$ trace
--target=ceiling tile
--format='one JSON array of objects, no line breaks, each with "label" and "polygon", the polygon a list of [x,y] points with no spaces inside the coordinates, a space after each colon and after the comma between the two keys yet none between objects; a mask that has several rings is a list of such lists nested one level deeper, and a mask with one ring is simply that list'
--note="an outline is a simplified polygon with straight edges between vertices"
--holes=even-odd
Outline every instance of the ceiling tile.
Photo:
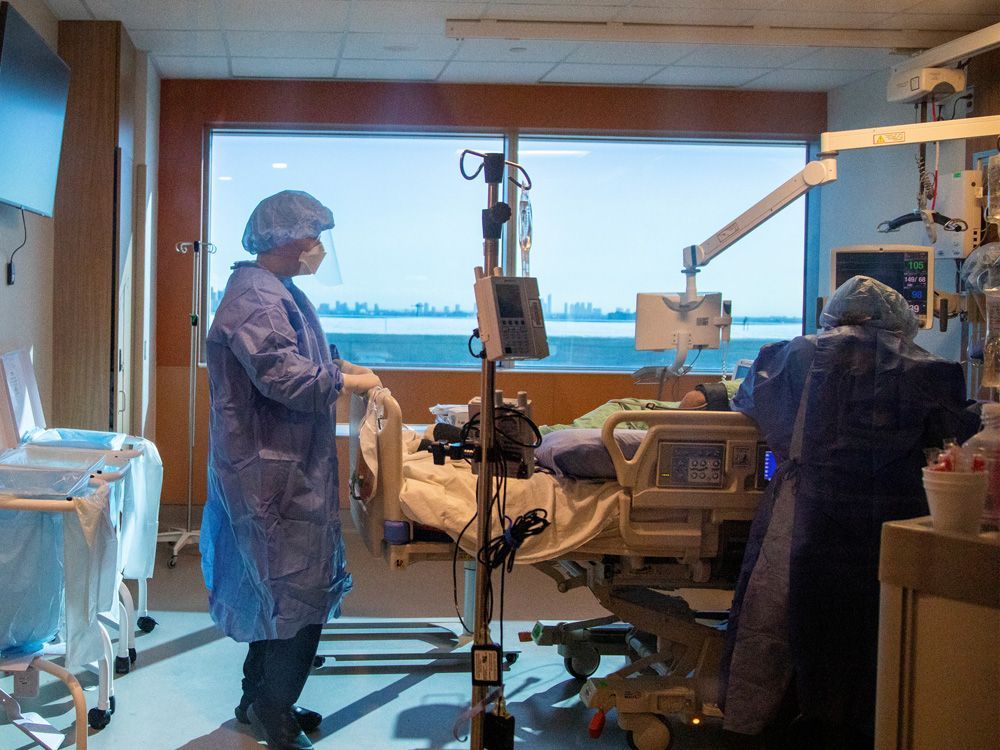
[{"label": "ceiling tile", "polygon": [[357,33],[348,33],[346,38],[342,56],[346,59],[425,60],[447,60],[454,54],[460,43],[456,40],[447,38],[442,35]]},{"label": "ceiling tile", "polygon": [[58,20],[93,20],[95,16],[78,0],[45,0],[46,4]]},{"label": "ceiling tile", "polygon": [[524,21],[557,21],[570,20],[580,22],[605,22],[617,20],[624,10],[622,6],[602,5],[577,5],[571,8],[566,5],[549,1],[536,3],[491,2],[483,15],[484,18]]},{"label": "ceiling tile", "polygon": [[962,32],[969,32],[983,29],[1000,21],[1000,17],[993,15],[950,14],[932,13],[912,13],[908,12],[893,16],[879,28],[916,29],[934,31],[955,31],[956,35]]},{"label": "ceiling tile", "polygon": [[487,62],[558,62],[563,60],[580,46],[580,42],[570,41],[490,39],[466,39],[461,42],[454,59],[459,60]]},{"label": "ceiling tile", "polygon": [[234,76],[239,77],[301,78],[333,78],[336,64],[334,60],[326,59],[269,59],[233,57],[231,61]]},{"label": "ceiling tile", "polygon": [[670,65],[696,49],[696,45],[643,43],[607,42],[584,42],[564,60],[571,63],[608,64],[621,64]]},{"label": "ceiling tile", "polygon": [[[893,13],[900,12],[912,6],[921,0],[878,0],[877,4],[869,0],[824,0],[820,3],[815,0],[773,0],[765,3],[762,7],[784,11],[816,11],[818,7],[825,11],[843,13],[871,13],[875,8],[880,12]],[[943,2],[946,0],[936,0],[936,2]]]},{"label": "ceiling tile", "polygon": [[446,18],[479,19],[487,6],[487,2],[442,2],[403,0],[363,0],[353,4],[350,17],[350,30],[360,32],[443,34]]},{"label": "ceiling tile", "polygon": [[341,61],[337,71],[337,78],[380,80],[434,80],[440,73],[445,65],[445,61],[411,61],[389,60],[345,60]]},{"label": "ceiling tile", "polygon": [[183,56],[225,56],[227,53],[222,32],[214,31],[147,30],[143,29],[129,29],[128,34],[138,49],[151,52],[158,55]]},{"label": "ceiling tile", "polygon": [[918,0],[905,9],[907,13],[962,14],[984,15],[993,17],[1000,22],[1000,4],[995,0]]},{"label": "ceiling tile", "polygon": [[595,65],[564,63],[557,66],[544,77],[543,81],[549,83],[590,83],[600,85],[618,84],[623,85],[638,84],[660,71],[659,66],[631,65]]},{"label": "ceiling tile", "polygon": [[339,57],[343,34],[319,32],[300,32],[226,31],[225,35],[228,43],[229,53],[235,57],[311,58],[316,59],[334,58]]},{"label": "ceiling tile", "polygon": [[671,66],[653,76],[645,81],[645,84],[672,86],[725,87],[738,87],[771,71],[771,69],[754,68],[690,67]]},{"label": "ceiling tile", "polygon": [[887,70],[907,59],[906,55],[893,55],[888,50],[870,49],[840,48],[825,48],[816,50],[810,54],[785,66],[791,69],[859,70]]},{"label": "ceiling tile", "polygon": [[223,28],[238,30],[336,32],[345,30],[350,4],[348,0],[287,0],[264,2],[257,0],[216,0],[220,9]]},{"label": "ceiling tile", "polygon": [[736,26],[748,24],[758,9],[729,9],[700,6],[694,7],[671,7],[658,6],[646,7],[631,7],[623,11],[619,19],[624,22],[687,25],[707,25]]},{"label": "ceiling tile", "polygon": [[662,8],[666,6],[677,8],[703,8],[715,10],[727,10],[731,11],[764,9],[778,6],[782,0],[671,0],[667,2],[659,2],[655,0],[636,0],[630,4],[634,8]]},{"label": "ceiling tile", "polygon": [[803,70],[781,69],[771,72],[746,84],[741,88],[757,90],[814,91],[829,91],[871,74],[864,71],[834,70]]},{"label": "ceiling tile", "polygon": [[440,82],[482,83],[507,83],[528,84],[537,83],[552,67],[551,63],[538,62],[508,63],[465,61],[451,61],[437,79]]},{"label": "ceiling tile", "polygon": [[804,28],[863,29],[874,28],[891,17],[891,13],[868,13],[825,11],[765,10],[755,14],[751,20],[754,25],[765,26]]},{"label": "ceiling tile", "polygon": [[155,55],[153,61],[163,78],[230,78],[228,58],[223,57],[180,57]]},{"label": "ceiling tile", "polygon": [[157,0],[153,2],[137,2],[133,0],[86,0],[86,4],[99,20],[119,20],[129,29],[211,30],[220,28],[220,21],[217,7],[214,2],[206,2],[202,0]]},{"label": "ceiling tile", "polygon": [[694,51],[679,60],[679,64],[686,67],[699,66],[777,68],[791,63],[809,54],[813,50],[805,47],[780,46],[732,45],[697,45]]}]

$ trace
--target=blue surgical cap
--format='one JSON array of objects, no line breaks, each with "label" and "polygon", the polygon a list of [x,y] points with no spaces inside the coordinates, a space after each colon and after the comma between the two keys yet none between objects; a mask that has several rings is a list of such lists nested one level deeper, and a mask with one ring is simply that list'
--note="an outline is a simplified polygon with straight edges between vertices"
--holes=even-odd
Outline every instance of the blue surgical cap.
[{"label": "blue surgical cap", "polygon": [[859,275],[849,279],[836,289],[827,302],[820,317],[820,326],[825,329],[846,325],[858,325],[898,332],[908,339],[913,339],[919,327],[917,319],[906,300],[894,289],[870,277]]},{"label": "blue surgical cap", "polygon": [[303,191],[285,190],[262,200],[253,211],[247,223],[242,240],[243,247],[251,254],[265,253],[296,240],[318,237],[321,232],[334,226],[332,211],[311,195]]}]

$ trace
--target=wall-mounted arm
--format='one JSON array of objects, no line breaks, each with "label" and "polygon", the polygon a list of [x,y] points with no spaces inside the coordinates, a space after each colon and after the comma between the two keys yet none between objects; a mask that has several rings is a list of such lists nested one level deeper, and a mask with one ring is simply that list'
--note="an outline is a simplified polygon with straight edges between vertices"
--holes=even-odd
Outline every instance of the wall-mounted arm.
[{"label": "wall-mounted arm", "polygon": [[837,180],[836,158],[824,158],[819,160],[809,162],[802,170],[744,212],[738,217],[699,245],[690,246],[684,249],[684,264],[685,272],[707,265],[711,260],[752,230],[769,219],[813,187]]},{"label": "wall-mounted arm", "polygon": [[747,234],[814,187],[837,180],[836,154],[841,151],[962,139],[1000,134],[1000,115],[952,120],[908,124],[856,130],[825,132],[820,137],[821,160],[809,162],[803,170],[759,201],[700,245],[686,247],[683,251],[683,271],[687,278],[685,297],[689,301],[697,297],[695,275],[699,269]]}]

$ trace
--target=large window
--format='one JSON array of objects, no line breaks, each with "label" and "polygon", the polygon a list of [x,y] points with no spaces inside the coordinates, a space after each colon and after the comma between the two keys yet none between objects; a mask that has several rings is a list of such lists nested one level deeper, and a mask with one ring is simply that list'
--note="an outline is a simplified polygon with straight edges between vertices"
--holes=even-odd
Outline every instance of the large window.
[{"label": "large window", "polygon": [[[209,223],[211,240],[220,247],[210,266],[211,311],[219,304],[232,262],[248,258],[240,246],[244,223],[259,199],[286,188],[307,190],[332,208],[337,224],[333,234],[344,284],[329,288],[310,278],[296,279],[317,306],[329,338],[347,359],[368,365],[476,367],[466,345],[475,324],[471,268],[482,263],[481,211],[487,194],[481,178],[469,183],[459,175],[458,156],[463,149],[503,151],[503,137],[439,135],[294,134],[239,131],[213,133],[211,146]],[[629,370],[673,360],[665,353],[633,351],[635,293],[682,291],[682,247],[699,243],[804,165],[805,145],[542,138],[520,136],[517,158],[531,174],[534,229],[530,271],[538,278],[547,318],[551,355],[547,360],[517,365],[538,368]],[[698,291],[720,291],[733,302],[734,322],[727,363],[753,356],[762,344],[801,332],[804,246],[804,204],[801,200],[723,254],[698,275]],[[719,352],[708,351],[697,362],[698,369],[717,370],[723,362]]]}]

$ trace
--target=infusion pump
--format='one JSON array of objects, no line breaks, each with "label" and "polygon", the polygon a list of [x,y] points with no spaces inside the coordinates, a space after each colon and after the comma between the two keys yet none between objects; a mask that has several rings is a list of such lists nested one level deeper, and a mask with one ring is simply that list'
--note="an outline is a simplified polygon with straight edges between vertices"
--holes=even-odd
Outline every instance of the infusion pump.
[{"label": "infusion pump", "polygon": [[494,269],[494,274],[486,275],[482,268],[476,268],[475,295],[479,328],[479,336],[484,348],[485,358],[491,361],[541,359],[548,356],[549,352],[537,280],[531,277],[500,276],[500,269]]}]

